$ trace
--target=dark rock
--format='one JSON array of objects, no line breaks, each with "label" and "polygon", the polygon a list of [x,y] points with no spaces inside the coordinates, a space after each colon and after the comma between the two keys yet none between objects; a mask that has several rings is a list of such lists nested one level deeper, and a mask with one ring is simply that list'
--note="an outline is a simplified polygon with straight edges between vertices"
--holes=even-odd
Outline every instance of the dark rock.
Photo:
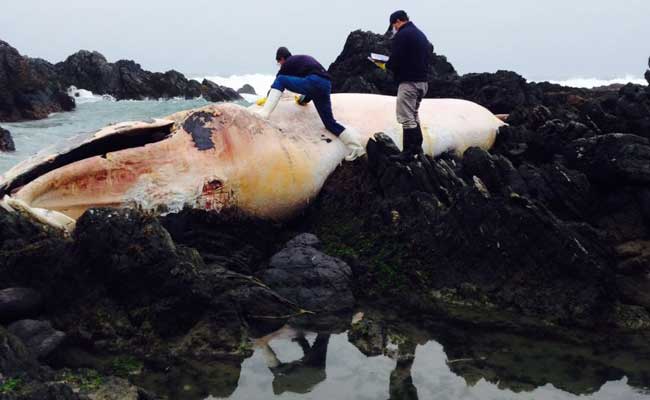
[{"label": "dark rock", "polygon": [[22,320],[12,323],[8,328],[9,332],[22,340],[28,350],[38,358],[45,358],[60,345],[66,336],[63,332],[55,330],[48,321],[26,320]]},{"label": "dark rock", "polygon": [[193,80],[191,81],[187,80],[184,75],[176,71],[172,70],[164,73],[152,73],[152,82],[153,90],[157,98],[168,98],[183,97],[189,99],[201,96],[201,91],[198,82]]},{"label": "dark rock", "polygon": [[238,93],[243,94],[248,94],[255,95],[257,94],[255,90],[252,86],[248,84],[244,84],[242,87],[237,90]]},{"label": "dark rock", "polygon": [[586,139],[575,140],[566,147],[564,154],[570,166],[585,173],[591,181],[601,184],[617,186],[625,184],[650,184],[650,141],[645,138],[628,134],[608,134]]},{"label": "dark rock", "polygon": [[88,397],[77,394],[73,390],[69,385],[56,382],[48,382],[33,381],[22,383],[16,393],[12,393],[0,394],[0,399],[5,400],[87,400]]},{"label": "dark rock", "polygon": [[82,50],[69,56],[66,60],[55,65],[57,71],[62,82],[66,87],[73,86],[91,91],[97,94],[109,94],[114,83],[115,78],[113,65],[109,63],[103,55],[95,51],[91,52],[86,50]]},{"label": "dark rock", "polygon": [[[368,144],[368,174],[356,169],[353,173],[344,166],[330,177],[312,214],[312,229],[323,241],[325,249],[332,254],[344,254],[360,273],[358,280],[366,296],[375,292],[378,298],[387,298],[401,310],[424,308],[431,295],[442,303],[463,304],[486,309],[512,310],[518,314],[542,316],[557,323],[593,325],[613,303],[616,293],[610,255],[600,235],[585,222],[562,222],[542,202],[548,198],[552,204],[559,196],[552,191],[571,193],[572,199],[552,206],[565,211],[568,218],[579,219],[580,214],[575,209],[588,198],[590,191],[581,181],[564,186],[559,179],[567,170],[536,172],[525,179],[507,160],[476,150],[470,150],[462,160],[445,157],[438,160],[427,158],[405,164],[392,162],[385,156],[395,152],[394,145],[378,136]],[[534,175],[549,179],[542,193],[533,194]],[[581,176],[573,171],[568,176]]]},{"label": "dark rock", "polygon": [[139,64],[129,60],[120,60],[115,63],[109,63],[101,53],[82,50],[72,55],[62,62],[56,65],[56,70],[59,75],[59,79],[66,85],[86,89],[98,94],[109,94],[120,100],[130,99],[165,98],[183,97],[188,98],[195,98],[201,95],[200,83],[189,80],[181,73],[171,70],[164,73],[150,72],[143,69]]},{"label": "dark rock", "polygon": [[35,290],[27,288],[8,288],[6,289],[0,290],[0,321],[11,321],[28,317],[33,316],[41,309],[43,299],[41,295]]},{"label": "dark rock", "polygon": [[269,268],[259,275],[262,280],[281,295],[291,300],[307,310],[318,312],[337,312],[351,309],[355,302],[351,289],[352,270],[345,262],[325,254],[313,247],[312,244],[318,244],[318,240],[314,235],[304,234],[295,238],[286,245],[288,246],[272,257],[269,263]]},{"label": "dark rock", "polygon": [[54,66],[43,60],[37,59],[31,59],[20,55],[18,51],[5,42],[0,41],[0,121],[15,121],[44,118],[54,112],[69,111],[75,108],[74,99],[68,96],[64,88],[58,81]]},{"label": "dark rock", "polygon": [[202,93],[203,97],[209,101],[213,102],[232,101],[241,100],[243,99],[239,93],[232,89],[224,86],[221,86],[211,81],[204,79],[202,83]]},{"label": "dark rock", "polygon": [[625,124],[623,132],[633,133],[650,139],[650,95],[645,88],[639,85],[628,84],[619,91],[619,96],[616,105],[616,116],[625,122]]},{"label": "dark rock", "polygon": [[25,373],[34,376],[38,376],[38,364],[25,346],[22,341],[9,332],[4,328],[0,326],[0,375],[9,376]]},{"label": "dark rock", "polygon": [[[67,252],[70,241],[59,231],[50,228],[25,217],[18,213],[9,212],[0,206],[0,272],[0,287],[26,287],[33,288],[48,300],[44,305],[46,309],[71,296],[75,297],[73,285],[77,277],[65,269],[66,262],[71,258]],[[60,290],[64,286],[71,290]]]},{"label": "dark rock", "polygon": [[617,275],[617,283],[618,287],[627,304],[638,305],[650,310],[650,277],[649,279],[646,273],[640,276],[631,276]]},{"label": "dark rock", "polygon": [[287,239],[286,235],[278,224],[263,220],[243,216],[238,213],[230,213],[225,210],[220,213],[211,213],[199,210],[192,210],[186,209],[179,213],[173,214],[160,218],[161,223],[171,235],[175,243],[197,249],[206,265],[216,264],[231,271],[249,275],[255,274],[263,263],[283,245]]},{"label": "dark rock", "polygon": [[368,357],[383,355],[387,344],[387,339],[384,327],[376,320],[363,318],[364,319],[352,324],[348,333],[348,341]]},{"label": "dark rock", "polygon": [[3,152],[8,152],[15,151],[15,145],[12,137],[9,131],[4,129],[0,127],[0,152],[5,151]]},{"label": "dark rock", "polygon": [[276,326],[286,321],[286,316],[298,312],[295,306],[251,277],[231,272],[216,264],[205,265],[196,251],[174,243],[169,234],[156,219],[131,209],[90,209],[78,220],[74,235],[78,264],[88,269],[76,271],[78,275],[89,277],[87,285],[103,287],[107,297],[138,317],[134,317],[137,323],[149,323],[158,337],[180,336],[185,338],[179,341],[180,348],[193,353],[204,346],[209,349],[208,342],[215,347],[212,351],[237,350],[246,325]]},{"label": "dark rock", "polygon": [[462,76],[459,81],[462,94],[458,96],[443,90],[439,87],[434,86],[430,91],[435,93],[434,97],[460,97],[480,104],[487,108],[495,114],[505,114],[509,113],[518,106],[527,106],[539,104],[543,95],[541,90],[537,87],[533,85],[529,85],[523,77],[511,71],[498,71],[494,73],[467,74]]}]

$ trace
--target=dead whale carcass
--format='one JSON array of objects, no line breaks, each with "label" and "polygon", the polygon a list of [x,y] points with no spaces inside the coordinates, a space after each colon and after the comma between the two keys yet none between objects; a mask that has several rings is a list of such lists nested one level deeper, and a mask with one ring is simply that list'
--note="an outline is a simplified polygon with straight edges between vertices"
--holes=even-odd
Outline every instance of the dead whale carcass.
[{"label": "dead whale carcass", "polygon": [[[110,207],[133,206],[158,212],[174,212],[186,207],[215,210],[231,207],[259,217],[281,220],[305,207],[317,194],[327,178],[346,156],[346,146],[324,128],[313,106],[299,107],[290,99],[284,99],[269,122],[237,104],[217,104],[179,113],[154,121],[123,123],[106,127],[77,144],[26,160],[9,171],[0,180],[0,196],[5,195],[4,207],[28,210],[46,221],[60,219],[59,224],[68,225],[90,207]],[[492,147],[498,128],[505,124],[483,107],[467,101],[450,99],[427,99],[422,102],[420,113],[424,134],[423,150],[433,156],[452,150],[461,153],[470,146]],[[395,119],[395,99],[387,96],[360,94],[338,94],[332,96],[334,114],[344,123],[357,127],[365,144],[375,132],[383,131],[401,145],[401,131]]]}]

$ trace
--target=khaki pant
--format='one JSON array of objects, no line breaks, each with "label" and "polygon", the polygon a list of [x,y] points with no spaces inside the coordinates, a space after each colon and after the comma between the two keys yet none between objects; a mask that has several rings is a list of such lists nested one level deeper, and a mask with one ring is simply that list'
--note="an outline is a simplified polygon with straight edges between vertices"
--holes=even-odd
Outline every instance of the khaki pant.
[{"label": "khaki pant", "polygon": [[403,82],[399,84],[397,98],[396,107],[397,121],[402,125],[404,129],[412,129],[417,127],[420,123],[418,111],[421,102],[428,90],[428,82]]}]

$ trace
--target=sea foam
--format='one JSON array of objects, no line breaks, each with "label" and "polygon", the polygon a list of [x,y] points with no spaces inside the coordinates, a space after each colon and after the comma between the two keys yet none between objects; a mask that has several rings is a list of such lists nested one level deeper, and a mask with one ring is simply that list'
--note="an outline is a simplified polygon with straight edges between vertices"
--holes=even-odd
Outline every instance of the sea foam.
[{"label": "sea foam", "polygon": [[630,75],[618,78],[610,79],[586,78],[573,78],[565,80],[559,80],[549,81],[552,83],[570,87],[583,88],[590,88],[606,86],[614,84],[625,84],[630,83],[642,85],[647,85],[647,81],[645,79]]},{"label": "sea foam", "polygon": [[70,86],[67,90],[68,95],[74,98],[77,104],[92,103],[100,101],[115,101],[115,98],[109,95],[97,95],[90,91],[85,89],[79,89],[74,86]]}]

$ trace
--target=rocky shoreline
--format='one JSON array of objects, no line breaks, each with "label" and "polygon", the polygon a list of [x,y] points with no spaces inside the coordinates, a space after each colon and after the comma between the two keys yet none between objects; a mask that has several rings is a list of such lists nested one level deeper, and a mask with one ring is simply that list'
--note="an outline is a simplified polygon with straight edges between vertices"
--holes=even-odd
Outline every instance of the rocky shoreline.
[{"label": "rocky shoreline", "polygon": [[[448,154],[406,163],[389,161],[398,148],[381,132],[368,144],[368,157],[339,167],[304,214],[282,225],[223,211],[221,215],[189,210],[159,218],[135,210],[91,209],[80,218],[72,237],[0,208],[0,383],[0,399],[103,399],[100,393],[120,391],[135,399],[160,398],[134,384],[129,372],[150,364],[167,371],[173,366],[190,369],[199,362],[231,363],[233,371],[252,352],[248,338],[270,332],[287,323],[348,329],[352,309],[369,303],[434,329],[442,321],[576,342],[601,341],[610,345],[631,332],[646,337],[650,331],[650,70],[646,74],[649,86],[626,85],[617,91],[572,89],[549,84],[530,84],[513,72],[459,76],[443,56],[433,56],[431,96],[468,98],[500,113],[509,113],[509,126],[502,128],[492,151],[471,148],[461,157]],[[386,36],[357,31],[351,34],[339,59],[330,67],[336,90],[391,94],[391,81],[364,58],[369,51],[386,53]],[[363,338],[371,329],[353,328],[352,337]],[[98,354],[113,358],[107,365],[94,361]]]},{"label": "rocky shoreline", "polygon": [[110,64],[101,53],[82,50],[68,57],[65,61],[53,64],[41,59],[36,59],[23,56],[7,43],[0,40],[0,121],[11,122],[46,118],[50,114],[55,112],[70,111],[75,108],[75,100],[67,94],[67,88],[71,86],[87,90],[99,95],[109,95],[118,100],[166,99],[180,97],[190,99],[202,96],[212,102],[243,100],[235,90],[205,80],[201,83],[195,80],[188,80],[182,73],[172,70],[163,73],[146,71],[136,62],[129,60],[121,60]]}]

